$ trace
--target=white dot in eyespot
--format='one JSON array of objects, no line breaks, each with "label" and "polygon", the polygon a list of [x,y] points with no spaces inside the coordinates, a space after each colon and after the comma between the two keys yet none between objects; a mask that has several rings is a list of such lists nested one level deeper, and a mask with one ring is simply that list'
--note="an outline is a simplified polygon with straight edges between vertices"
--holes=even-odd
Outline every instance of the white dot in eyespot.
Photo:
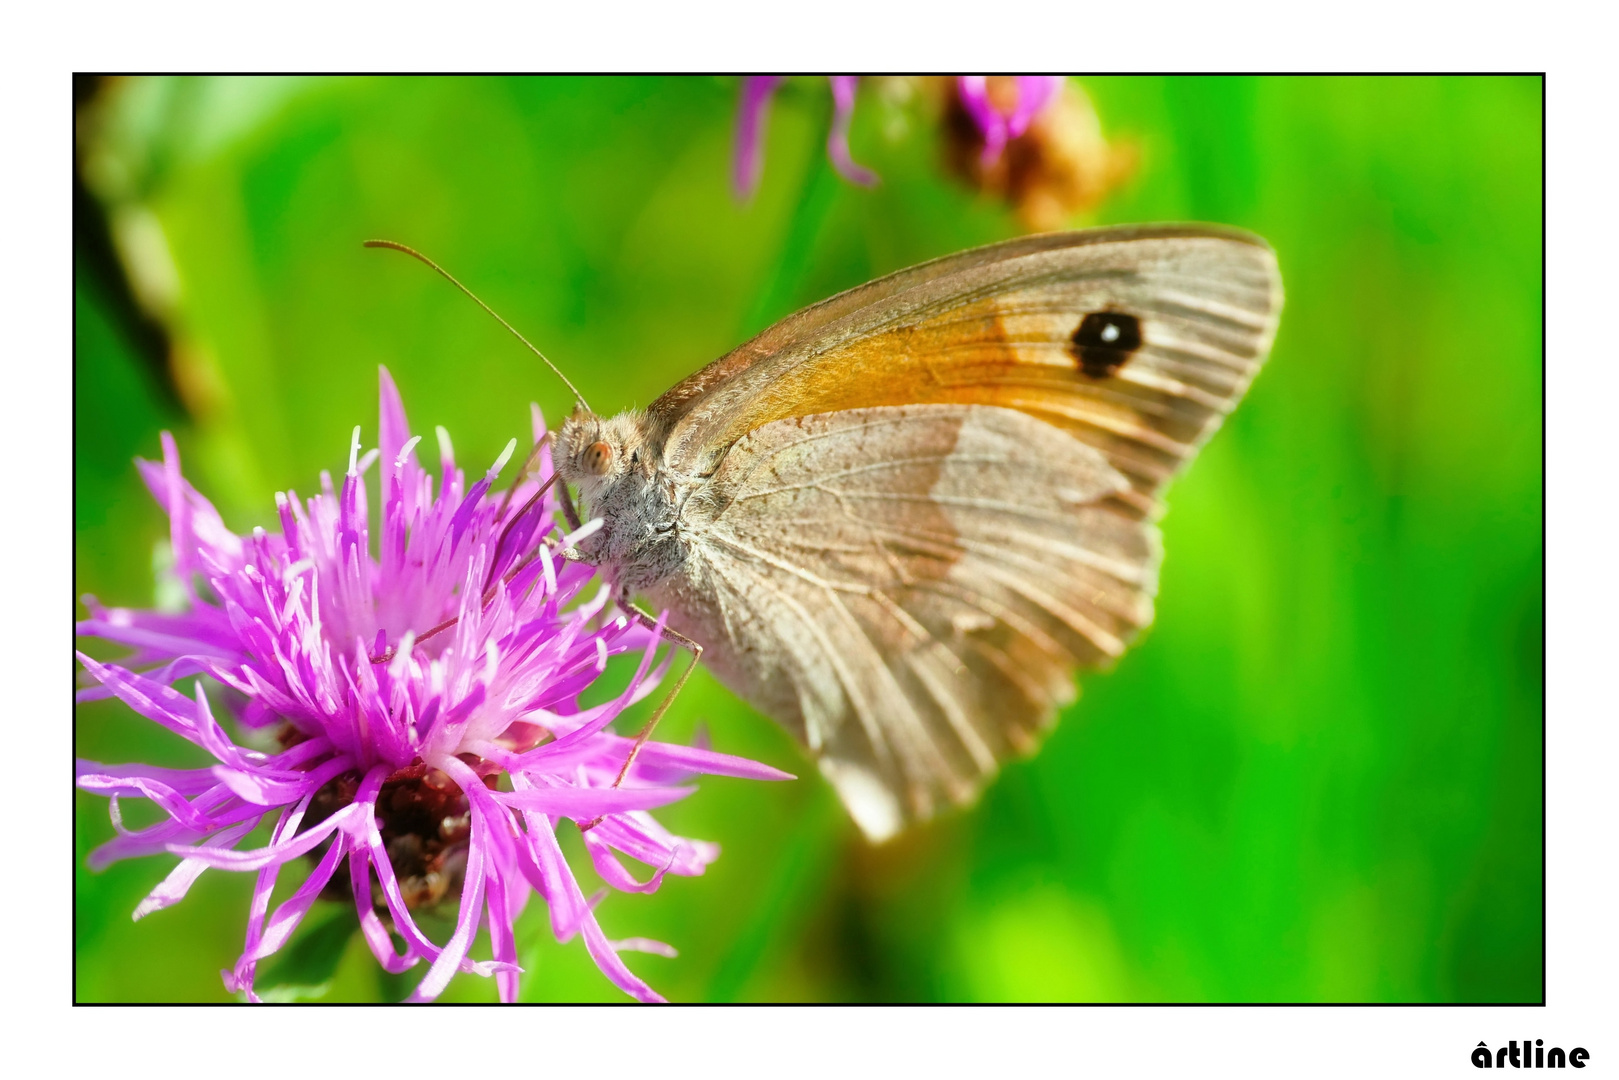
[{"label": "white dot in eyespot", "polygon": [[1106,343],[1112,343],[1119,339],[1121,332],[1117,324],[1112,323],[1108,323],[1101,330],[1099,336],[1101,340]]}]

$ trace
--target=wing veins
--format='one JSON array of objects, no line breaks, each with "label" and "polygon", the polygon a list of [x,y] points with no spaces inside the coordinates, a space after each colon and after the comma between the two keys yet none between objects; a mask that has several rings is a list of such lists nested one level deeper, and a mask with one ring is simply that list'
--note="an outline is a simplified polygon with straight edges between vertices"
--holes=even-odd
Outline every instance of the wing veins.
[{"label": "wing veins", "polygon": [[[879,759],[890,768],[897,766],[892,750],[872,712],[865,702],[853,676],[845,667],[844,657],[827,638],[825,631],[797,599],[777,587],[764,575],[754,575],[753,583],[764,589],[792,612],[807,631],[837,674],[843,689]],[[730,581],[730,576],[714,561],[710,561],[716,572]],[[807,729],[811,719],[806,711],[805,720]],[[871,646],[868,638],[866,644],[869,650]]]},{"label": "wing veins", "polygon": [[736,497],[727,506],[752,499],[808,489],[835,490],[827,486],[830,482],[858,475],[917,464],[950,463],[1005,464],[1011,460],[1004,455],[961,455],[950,453],[938,455],[929,455],[875,462],[830,473],[811,480],[759,491],[750,492]]}]

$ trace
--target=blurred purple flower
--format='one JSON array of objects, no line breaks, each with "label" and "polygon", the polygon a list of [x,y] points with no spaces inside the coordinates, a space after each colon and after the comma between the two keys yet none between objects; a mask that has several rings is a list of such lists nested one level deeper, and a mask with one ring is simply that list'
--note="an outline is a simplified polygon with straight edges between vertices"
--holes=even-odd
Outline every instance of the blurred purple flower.
[{"label": "blurred purple flower", "polygon": [[[747,76],[742,84],[733,161],[733,189],[738,198],[744,200],[752,197],[762,176],[764,140],[769,108],[774,94],[784,80],[784,76]],[[834,103],[834,116],[827,143],[827,153],[834,167],[846,180],[864,186],[872,186],[880,182],[876,174],[853,161],[848,144],[848,134],[859,76],[828,76]]]},{"label": "blurred purple flower", "polygon": [[[1016,104],[1005,113],[992,100],[987,76],[956,76],[958,98],[983,139],[981,159],[986,166],[998,161],[1008,142],[1024,134],[1036,116],[1061,94],[1064,76],[1015,76]],[[784,76],[748,76],[742,82],[733,163],[733,187],[738,198],[746,200],[755,193],[762,174],[765,130],[770,104]],[[853,161],[849,148],[848,137],[859,76],[827,76],[834,101],[834,116],[826,151],[836,170],[847,180],[867,187],[877,184],[877,174]]]},{"label": "blurred purple flower", "polygon": [[1063,76],[1016,76],[1017,102],[1009,113],[1003,113],[991,100],[987,77],[963,75],[957,77],[958,93],[961,103],[981,133],[984,143],[981,159],[986,166],[998,160],[1008,141],[1024,134],[1033,120],[1060,92],[1064,82]]},{"label": "blurred purple flower", "polygon": [[[173,439],[164,433],[162,463],[138,461],[143,478],[169,517],[175,572],[188,600],[183,614],[104,608],[87,597],[92,616],[78,631],[136,648],[120,665],[78,657],[98,684],[79,697],[116,696],[143,715],[207,750],[219,763],[195,770],[77,762],[78,787],[109,796],[116,837],[91,854],[97,869],[121,858],[167,852],[182,861],[135,910],[135,919],[178,902],[209,867],[257,872],[244,951],[224,983],[254,1000],[255,966],[284,945],[319,895],[343,894],[343,864],[363,935],[380,964],[394,974],[428,960],[413,999],[433,999],[458,969],[495,977],[502,1001],[516,1000],[518,965],[512,925],[533,891],[544,898],[558,939],[580,933],[597,965],[615,984],[642,1001],[662,1000],[618,956],[621,949],[672,953],[656,942],[607,940],[557,843],[557,822],[602,820],[582,834],[595,870],[614,889],[653,892],[667,874],[700,875],[718,846],[673,836],[646,812],[694,791],[680,783],[696,772],[779,780],[788,775],[761,764],[699,748],[648,742],[621,787],[612,786],[632,743],[604,729],[626,706],[650,694],[669,663],[651,667],[658,635],[621,616],[607,618],[608,587],[566,611],[591,581],[591,570],[557,555],[580,536],[558,537],[549,500],[526,474],[503,496],[490,489],[517,442],[469,490],[441,427],[439,483],[418,463],[398,393],[385,370],[381,374],[380,449],[360,457],[358,427],[339,491],[326,473],[306,510],[292,492],[277,496],[281,532],[238,536],[182,477]],[[635,676],[618,698],[586,709],[577,700],[615,653],[643,651]],[[199,679],[189,696],[171,685],[194,674],[218,680],[237,720],[275,750],[249,749],[226,736]],[[419,929],[410,909],[434,904],[459,884],[459,913],[448,942],[436,944]],[[364,475],[380,453],[384,485],[380,556],[371,556]],[[122,825],[119,797],[149,798],[169,819],[134,832]],[[279,869],[305,855],[317,865],[288,899],[268,913]],[[481,919],[490,931],[493,959],[475,962],[467,955]],[[274,824],[267,847],[239,851],[238,843],[266,819]],[[653,868],[644,882],[630,874],[619,853]],[[540,480],[550,476],[549,452],[536,453]],[[545,427],[536,408],[532,428],[537,448]]]}]

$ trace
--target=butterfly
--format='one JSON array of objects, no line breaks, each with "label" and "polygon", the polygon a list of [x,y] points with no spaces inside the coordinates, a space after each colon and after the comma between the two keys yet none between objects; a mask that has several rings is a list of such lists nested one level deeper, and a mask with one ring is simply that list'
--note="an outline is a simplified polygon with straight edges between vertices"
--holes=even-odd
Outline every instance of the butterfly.
[{"label": "butterfly", "polygon": [[[667,612],[667,634],[691,649],[725,685],[799,738],[868,838],[879,842],[953,804],[969,803],[1008,756],[1030,754],[1075,694],[1074,672],[1110,665],[1154,616],[1163,490],[1235,406],[1269,353],[1283,300],[1276,258],[1264,240],[1233,229],[1203,225],[1150,225],[1037,235],[958,253],[886,276],[795,313],[673,387],[646,409],[602,418],[580,404],[556,434],[555,469],[602,525],[569,552],[610,579],[628,610],[634,595]],[[581,516],[563,490],[563,508],[576,528]]]}]

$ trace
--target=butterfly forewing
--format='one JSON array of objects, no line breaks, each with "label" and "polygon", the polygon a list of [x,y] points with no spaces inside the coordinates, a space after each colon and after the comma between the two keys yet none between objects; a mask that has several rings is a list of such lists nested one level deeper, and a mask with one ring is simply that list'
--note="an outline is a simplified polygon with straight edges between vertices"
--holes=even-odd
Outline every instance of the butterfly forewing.
[{"label": "butterfly forewing", "polygon": [[774,419],[877,405],[942,402],[992,404],[1013,408],[1064,428],[1104,453],[1132,482],[1134,505],[1146,513],[1166,480],[1191,456],[1240,397],[1268,351],[1282,300],[1274,256],[1261,240],[1237,232],[1185,226],[1162,226],[1031,237],[942,259],[871,283],[801,312],[682,383],[652,407],[649,418],[667,432],[666,459],[675,468],[706,472],[738,437]]}]

